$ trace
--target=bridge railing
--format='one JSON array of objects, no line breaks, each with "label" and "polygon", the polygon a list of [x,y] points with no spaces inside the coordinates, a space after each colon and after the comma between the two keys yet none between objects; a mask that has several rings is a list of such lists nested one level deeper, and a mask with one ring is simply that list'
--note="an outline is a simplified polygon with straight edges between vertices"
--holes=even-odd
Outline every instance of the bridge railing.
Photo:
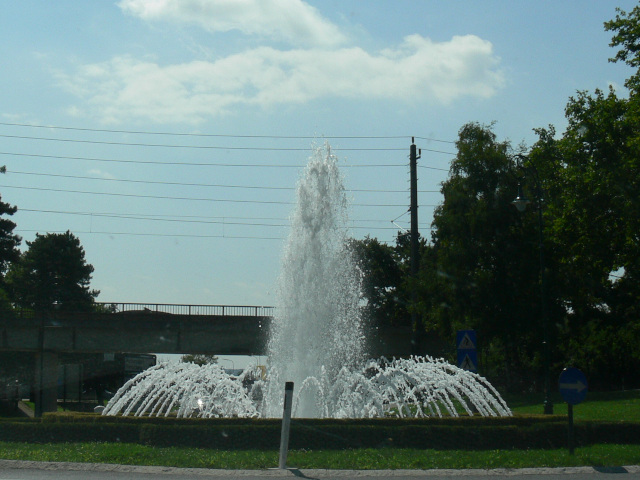
[{"label": "bridge railing", "polygon": [[205,316],[255,316],[268,317],[273,315],[274,311],[274,307],[268,306],[249,306],[227,305],[195,305],[173,304],[124,303],[102,302],[96,302],[96,304],[101,310],[114,313],[137,312],[164,313],[180,315]]}]

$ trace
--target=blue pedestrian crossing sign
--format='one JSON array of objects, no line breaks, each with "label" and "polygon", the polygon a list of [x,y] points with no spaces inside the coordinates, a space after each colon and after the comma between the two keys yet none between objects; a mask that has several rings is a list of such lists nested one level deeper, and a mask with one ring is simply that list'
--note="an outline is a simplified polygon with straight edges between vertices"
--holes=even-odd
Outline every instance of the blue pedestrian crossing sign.
[{"label": "blue pedestrian crossing sign", "polygon": [[476,330],[459,330],[456,335],[457,357],[457,363],[460,368],[474,372],[478,371],[477,347],[476,334]]},{"label": "blue pedestrian crossing sign", "polygon": [[586,397],[588,389],[588,384],[585,374],[578,369],[573,367],[570,367],[563,370],[559,378],[559,391],[566,403],[573,405],[581,403]]}]

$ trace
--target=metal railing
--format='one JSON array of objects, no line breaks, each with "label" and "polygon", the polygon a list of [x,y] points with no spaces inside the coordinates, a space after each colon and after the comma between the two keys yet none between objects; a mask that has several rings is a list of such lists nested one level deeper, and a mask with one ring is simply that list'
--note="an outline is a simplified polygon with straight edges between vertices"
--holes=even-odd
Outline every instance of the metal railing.
[{"label": "metal railing", "polygon": [[95,302],[100,309],[106,312],[118,313],[133,312],[165,313],[178,315],[207,316],[245,316],[268,317],[272,316],[274,312],[274,307],[268,306],[248,306],[226,305],[199,305],[165,304],[131,303],[101,302]]}]

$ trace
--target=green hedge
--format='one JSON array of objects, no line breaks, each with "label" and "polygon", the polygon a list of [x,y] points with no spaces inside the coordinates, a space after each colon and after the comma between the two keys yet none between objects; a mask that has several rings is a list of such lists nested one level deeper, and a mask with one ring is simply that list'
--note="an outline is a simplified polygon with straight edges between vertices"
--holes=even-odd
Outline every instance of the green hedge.
[{"label": "green hedge", "polygon": [[[433,449],[506,449],[561,448],[567,445],[567,418],[556,416],[530,416],[496,419],[475,418],[437,419],[412,419],[332,420],[292,419],[289,448],[302,449],[383,448],[387,447]],[[0,421],[0,441],[19,441],[40,443],[89,441],[138,443],[155,446],[181,446],[233,450],[257,449],[274,450],[279,449],[281,422],[276,419],[186,419],[164,418],[108,417],[89,414],[48,414],[40,421],[20,422]],[[640,423],[588,421],[575,423],[575,439],[578,446],[597,443],[640,444]]]},{"label": "green hedge", "polygon": [[0,441],[14,441],[34,443],[88,442],[113,442],[138,443],[140,435],[138,425],[124,425],[106,424],[102,425],[77,423],[71,424],[8,422],[1,422],[0,427]]},{"label": "green hedge", "polygon": [[[291,419],[296,423],[308,426],[357,426],[394,427],[411,425],[426,426],[440,425],[449,426],[502,426],[506,425],[527,426],[548,423],[566,422],[566,417],[561,415],[520,415],[511,417],[486,417],[476,416],[417,418],[381,418],[357,419]],[[249,426],[280,424],[280,419],[224,418],[178,418],[174,416],[164,417],[106,416],[90,413],[65,412],[44,413],[41,421],[49,423],[124,423],[170,425],[251,425]]]}]

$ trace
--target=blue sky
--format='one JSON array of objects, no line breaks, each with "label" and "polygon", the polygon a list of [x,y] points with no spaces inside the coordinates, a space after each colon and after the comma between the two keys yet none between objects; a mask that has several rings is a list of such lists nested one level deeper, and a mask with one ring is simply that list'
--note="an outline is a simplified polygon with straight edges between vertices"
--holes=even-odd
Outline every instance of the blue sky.
[{"label": "blue sky", "polygon": [[566,101],[577,91],[621,86],[630,72],[626,66],[606,62],[613,54],[602,22],[615,17],[615,5],[630,11],[637,3],[627,0],[505,1],[388,1],[204,0],[42,1],[3,2],[0,8],[0,53],[3,65],[0,77],[0,165],[6,165],[8,173],[0,177],[2,199],[20,208],[13,219],[25,241],[40,233],[72,230],[80,239],[95,270],[92,286],[102,292],[98,300],[120,302],[271,305],[297,177],[309,157],[311,144],[328,140],[341,160],[352,202],[352,234],[359,239],[368,234],[390,242],[398,226],[408,228],[408,150],[412,135],[423,152],[419,168],[420,228],[428,237],[433,207],[442,200],[438,190],[447,173],[458,131],[466,122],[494,123],[499,138],[530,145],[536,140],[531,129],[552,124],[562,133]]}]

